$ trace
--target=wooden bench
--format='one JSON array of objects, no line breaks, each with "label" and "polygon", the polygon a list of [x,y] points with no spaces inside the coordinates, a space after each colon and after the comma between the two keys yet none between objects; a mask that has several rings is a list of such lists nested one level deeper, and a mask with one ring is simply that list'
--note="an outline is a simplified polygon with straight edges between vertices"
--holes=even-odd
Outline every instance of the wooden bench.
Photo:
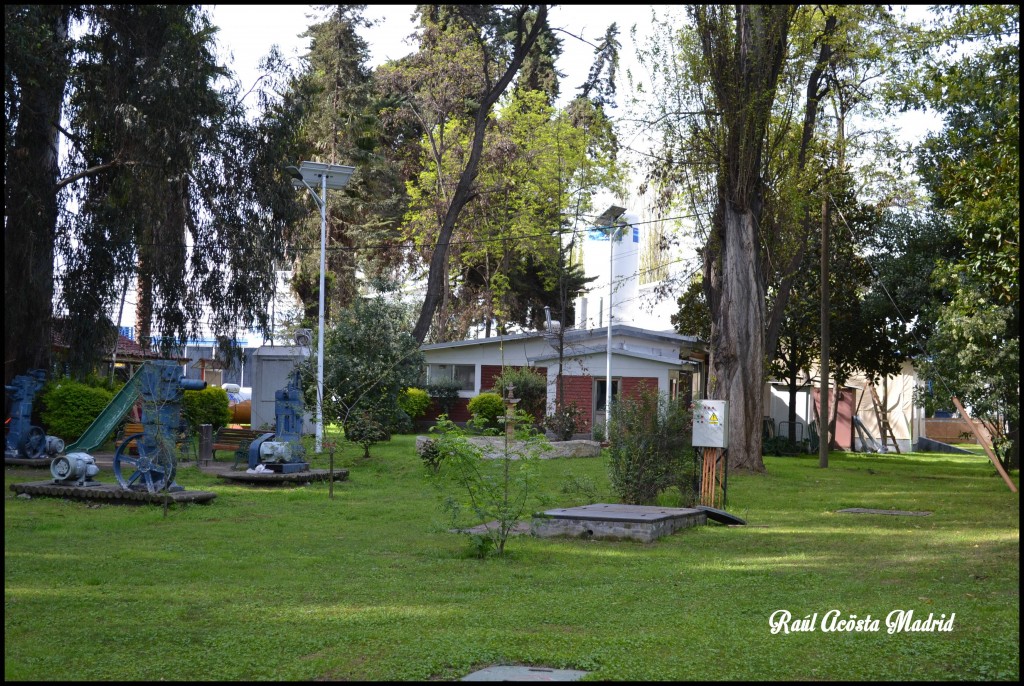
[{"label": "wooden bench", "polygon": [[[126,437],[145,432],[142,423],[126,423],[122,430],[115,438],[115,451],[124,442]],[[128,450],[130,454],[137,454],[137,446],[133,444]]]},{"label": "wooden bench", "polygon": [[223,427],[217,431],[213,438],[212,453],[212,458],[216,460],[216,454],[218,450],[229,450],[236,452],[241,448],[246,447],[255,439],[267,432],[258,430],[233,428]]}]

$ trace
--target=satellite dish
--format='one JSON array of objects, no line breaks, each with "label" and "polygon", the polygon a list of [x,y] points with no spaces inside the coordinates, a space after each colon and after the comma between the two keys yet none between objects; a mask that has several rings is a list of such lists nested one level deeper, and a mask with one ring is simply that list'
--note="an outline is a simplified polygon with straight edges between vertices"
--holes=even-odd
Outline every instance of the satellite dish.
[{"label": "satellite dish", "polygon": [[297,346],[304,347],[310,347],[312,343],[311,330],[307,329],[301,329],[296,331],[294,338]]}]

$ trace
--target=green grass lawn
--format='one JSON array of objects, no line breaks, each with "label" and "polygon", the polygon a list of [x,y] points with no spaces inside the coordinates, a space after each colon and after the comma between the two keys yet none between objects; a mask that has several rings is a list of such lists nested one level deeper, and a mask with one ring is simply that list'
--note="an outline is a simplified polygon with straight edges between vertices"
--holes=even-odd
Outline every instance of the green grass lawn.
[{"label": "green grass lawn", "polygon": [[[1009,491],[983,455],[872,455],[832,453],[828,470],[817,468],[817,456],[766,458],[767,476],[729,476],[728,510],[748,519],[749,527],[706,526],[683,530],[653,543],[513,538],[505,558],[468,558],[468,537],[449,533],[410,436],[399,436],[363,461],[356,446],[342,443],[336,466],[350,469],[350,480],[337,483],[332,501],[326,483],[260,490],[227,483],[190,467],[179,470],[180,485],[218,493],[212,504],[170,507],[97,505],[49,498],[15,499],[10,483],[50,478],[46,470],[6,469],[5,536],[5,680],[453,680],[490,664],[526,664],[586,670],[601,680],[1016,680],[1019,675],[1019,497]],[[585,504],[578,493],[560,492],[571,477],[592,479],[604,502],[612,502],[604,458],[542,461],[541,470],[552,507]],[[884,619],[893,610],[913,610],[916,617],[956,613],[953,632],[887,634]],[[878,632],[823,633],[820,618],[829,610],[882,620]],[[818,631],[771,635],[768,617],[782,608],[797,618],[819,613]],[[929,518],[835,514],[848,507],[933,511]],[[115,481],[107,468],[99,480]]]}]

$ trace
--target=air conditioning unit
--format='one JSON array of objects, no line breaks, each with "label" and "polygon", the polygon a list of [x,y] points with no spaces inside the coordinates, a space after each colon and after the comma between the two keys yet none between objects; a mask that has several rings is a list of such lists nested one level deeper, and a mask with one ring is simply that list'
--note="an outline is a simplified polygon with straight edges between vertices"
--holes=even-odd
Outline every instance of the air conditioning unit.
[{"label": "air conditioning unit", "polygon": [[312,333],[311,329],[297,329],[294,335],[294,339],[297,346],[304,347],[310,347],[312,344]]}]

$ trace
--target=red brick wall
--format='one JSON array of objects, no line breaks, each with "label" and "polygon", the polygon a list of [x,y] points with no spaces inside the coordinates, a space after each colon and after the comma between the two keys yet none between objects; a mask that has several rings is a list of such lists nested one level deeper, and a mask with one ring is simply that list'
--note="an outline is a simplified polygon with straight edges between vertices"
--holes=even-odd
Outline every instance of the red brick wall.
[{"label": "red brick wall", "polygon": [[[584,432],[591,430],[591,420],[593,409],[593,376],[571,376],[567,375],[562,378],[566,402],[574,402],[581,411],[581,425],[578,430]],[[658,390],[658,377],[625,377],[620,379],[620,393],[625,397],[638,397],[642,385],[652,390]],[[493,389],[495,378],[501,374],[500,365],[481,365],[481,388],[483,393]],[[456,422],[466,422],[472,417],[467,409],[468,399],[461,398],[456,400],[448,418]],[[436,401],[432,401],[426,414],[422,419],[428,421],[435,421],[439,413]],[[537,373],[546,376],[546,368],[536,368]]]},{"label": "red brick wall", "polygon": [[[464,422],[469,420],[471,416],[467,409],[468,399],[463,398],[459,398],[454,401],[448,417],[448,419],[454,422]],[[436,400],[432,399],[425,414],[419,419],[422,421],[434,422],[442,411]]]},{"label": "red brick wall", "polygon": [[[591,430],[593,380],[592,376],[571,376],[563,375],[562,384],[566,403],[575,403],[581,412],[580,425],[577,430],[583,432]],[[556,396],[558,392],[556,387]]]},{"label": "red brick wall", "polygon": [[658,379],[655,377],[622,377],[619,384],[621,397],[638,398],[642,387],[646,386],[648,391],[658,391]]}]

